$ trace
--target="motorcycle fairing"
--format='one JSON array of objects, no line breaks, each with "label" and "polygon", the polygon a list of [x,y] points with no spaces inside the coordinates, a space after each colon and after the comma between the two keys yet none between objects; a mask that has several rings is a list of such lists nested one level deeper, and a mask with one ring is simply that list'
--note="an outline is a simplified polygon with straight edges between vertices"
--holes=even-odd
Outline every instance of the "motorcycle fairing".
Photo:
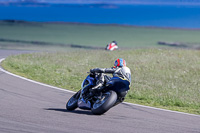
[{"label": "motorcycle fairing", "polygon": [[91,105],[90,101],[86,101],[85,99],[82,98],[84,97],[78,99],[78,107],[82,109],[90,110],[91,109]]},{"label": "motorcycle fairing", "polygon": [[81,86],[82,90],[81,91],[81,95],[79,99],[78,100],[78,107],[82,109],[88,109],[86,110],[91,109],[91,105],[90,101],[86,101],[82,96],[82,94],[86,92],[87,91],[89,91],[87,90],[95,85],[95,78],[94,78],[89,75],[88,75],[84,81],[83,81]]},{"label": "motorcycle fairing", "polygon": [[130,88],[129,89],[130,84],[131,83],[127,80],[122,79],[118,77],[112,77],[106,85],[107,87],[108,85],[108,89],[112,90],[118,93],[125,92],[129,90]]}]

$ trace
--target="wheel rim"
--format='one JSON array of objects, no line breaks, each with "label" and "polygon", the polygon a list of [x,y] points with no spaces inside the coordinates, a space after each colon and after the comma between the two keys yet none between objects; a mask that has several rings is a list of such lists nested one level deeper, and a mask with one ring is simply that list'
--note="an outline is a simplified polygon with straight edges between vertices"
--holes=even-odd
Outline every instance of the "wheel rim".
[{"label": "wheel rim", "polygon": [[97,109],[99,107],[104,103],[106,102],[109,97],[111,93],[109,92],[105,92],[107,93],[104,93],[101,99],[96,101],[93,105],[93,109]]},{"label": "wheel rim", "polygon": [[73,96],[69,101],[68,104],[68,106],[71,106],[77,102],[77,98],[76,100]]}]

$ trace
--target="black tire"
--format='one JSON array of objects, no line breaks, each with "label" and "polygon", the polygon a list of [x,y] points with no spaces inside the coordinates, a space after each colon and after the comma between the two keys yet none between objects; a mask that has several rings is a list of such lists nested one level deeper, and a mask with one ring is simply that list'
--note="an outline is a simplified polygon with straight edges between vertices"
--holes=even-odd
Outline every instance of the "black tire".
[{"label": "black tire", "polygon": [[100,115],[106,112],[112,107],[114,107],[112,106],[116,103],[117,97],[117,96],[116,92],[112,91],[109,91],[105,93],[102,95],[106,97],[105,98],[98,102],[98,101],[95,103],[93,105],[91,110],[93,114],[98,115]]},{"label": "black tire", "polygon": [[66,109],[70,111],[75,110],[78,106],[77,102],[78,104],[78,99],[80,95],[80,91],[78,92],[71,97],[68,101],[66,105]]}]

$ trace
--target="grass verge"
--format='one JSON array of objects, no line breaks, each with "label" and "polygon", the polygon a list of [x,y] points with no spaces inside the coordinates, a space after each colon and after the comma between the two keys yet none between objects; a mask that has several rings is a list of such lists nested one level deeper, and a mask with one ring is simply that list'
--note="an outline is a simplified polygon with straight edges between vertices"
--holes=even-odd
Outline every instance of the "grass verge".
[{"label": "grass verge", "polygon": [[112,67],[114,60],[120,57],[125,59],[129,68],[131,69],[132,75],[132,83],[131,88],[125,100],[125,101],[135,103],[151,106],[173,110],[196,114],[200,114],[200,77],[199,79],[200,71],[200,52],[191,50],[174,50],[152,49],[138,49],[134,50],[124,50],[111,52],[99,50],[82,50],[66,52],[47,53],[49,52],[26,54],[8,57],[2,64],[5,69],[19,75],[38,81],[55,86],[75,91],[79,91],[82,80],[87,76],[86,72],[95,67]]},{"label": "grass verge", "polygon": [[[134,48],[153,47],[165,47],[163,46],[158,46],[158,41],[175,42],[180,42],[196,44],[200,44],[200,30],[195,30],[173,29],[156,28],[146,27],[123,26],[115,25],[104,25],[82,24],[74,24],[70,23],[66,24],[44,23],[34,22],[12,22],[0,21],[0,38],[3,39],[10,40],[8,39],[15,40],[30,41],[49,42],[57,44],[61,43],[62,44],[77,44],[85,46],[92,46],[105,47],[109,43],[114,40],[118,41],[119,48],[124,47]],[[6,42],[0,42],[0,47],[1,49],[1,44]],[[18,43],[15,44],[18,45]]]}]

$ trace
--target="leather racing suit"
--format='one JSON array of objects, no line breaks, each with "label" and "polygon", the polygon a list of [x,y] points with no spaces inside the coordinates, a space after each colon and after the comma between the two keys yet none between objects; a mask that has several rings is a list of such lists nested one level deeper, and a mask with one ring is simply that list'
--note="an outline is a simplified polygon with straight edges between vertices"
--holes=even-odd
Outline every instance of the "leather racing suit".
[{"label": "leather racing suit", "polygon": [[97,81],[96,86],[93,87],[92,90],[99,89],[100,91],[107,82],[108,82],[111,77],[108,76],[103,73],[105,73],[112,74],[114,78],[115,77],[118,77],[124,80],[126,80],[130,82],[131,85],[131,72],[129,68],[125,66],[122,67],[118,67],[106,68],[95,68],[90,70],[91,73],[100,73],[99,76],[99,80]]}]

